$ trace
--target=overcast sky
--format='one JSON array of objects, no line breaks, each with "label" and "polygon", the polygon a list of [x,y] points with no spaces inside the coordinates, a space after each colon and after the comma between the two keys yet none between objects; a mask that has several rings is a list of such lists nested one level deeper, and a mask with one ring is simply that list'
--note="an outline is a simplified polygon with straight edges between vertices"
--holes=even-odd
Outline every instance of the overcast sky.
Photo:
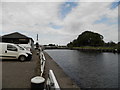
[{"label": "overcast sky", "polygon": [[14,32],[19,32],[26,35],[31,37],[36,41],[37,32],[39,35],[39,43],[42,44],[47,44],[52,43],[61,45],[65,45],[78,37],[78,35],[85,31],[93,31],[98,33],[104,36],[104,41],[109,42],[107,41],[111,41],[118,42],[118,9],[119,3],[117,2],[2,2],[2,8],[1,6],[2,13],[0,13],[0,20],[2,20],[1,24],[2,28],[0,28],[1,32],[1,36],[2,35]]}]

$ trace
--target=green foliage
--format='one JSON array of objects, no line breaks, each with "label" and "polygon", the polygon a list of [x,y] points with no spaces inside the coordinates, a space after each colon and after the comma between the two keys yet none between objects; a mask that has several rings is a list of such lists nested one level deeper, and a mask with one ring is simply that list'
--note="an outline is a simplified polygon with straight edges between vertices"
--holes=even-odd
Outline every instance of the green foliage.
[{"label": "green foliage", "polygon": [[114,50],[116,48],[112,47],[95,47],[89,46],[85,46],[83,47],[74,47],[72,48],[81,49],[87,49],[90,50],[88,49],[97,50]]},{"label": "green foliage", "polygon": [[66,45],[69,47],[73,47],[73,43],[71,42]]},{"label": "green foliage", "polygon": [[118,42],[117,47],[120,52],[120,42]]},{"label": "green foliage", "polygon": [[83,32],[83,33],[79,35],[77,39],[73,40],[73,42],[71,42],[66,46],[71,47],[69,46],[74,47],[87,46],[103,46],[104,45],[103,36],[97,33],[95,33],[90,31],[87,31]]},{"label": "green foliage", "polygon": [[110,47],[115,47],[117,44],[112,41],[111,41],[107,43],[105,43],[105,46]]},{"label": "green foliage", "polygon": [[55,44],[50,44],[47,46],[55,46]]}]

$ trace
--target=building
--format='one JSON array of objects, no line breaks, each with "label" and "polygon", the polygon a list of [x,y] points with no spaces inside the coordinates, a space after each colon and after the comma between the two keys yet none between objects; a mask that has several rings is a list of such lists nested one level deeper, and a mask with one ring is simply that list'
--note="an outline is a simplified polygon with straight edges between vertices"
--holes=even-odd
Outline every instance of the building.
[{"label": "building", "polygon": [[34,45],[34,43],[33,39],[22,34],[17,32],[12,33],[8,34],[7,34],[0,37],[0,42],[12,43],[17,44],[27,44],[31,46],[32,48]]}]

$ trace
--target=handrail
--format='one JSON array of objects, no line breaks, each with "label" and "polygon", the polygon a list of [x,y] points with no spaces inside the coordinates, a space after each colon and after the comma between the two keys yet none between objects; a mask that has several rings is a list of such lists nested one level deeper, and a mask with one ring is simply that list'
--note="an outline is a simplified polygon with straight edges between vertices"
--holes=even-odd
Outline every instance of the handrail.
[{"label": "handrail", "polygon": [[55,90],[60,90],[60,87],[56,78],[53,72],[53,70],[49,70],[49,75],[47,76],[49,76],[47,81],[48,83],[46,84],[50,87],[48,88],[53,88]]},{"label": "handrail", "polygon": [[[47,81],[47,86],[48,84],[49,88],[53,88],[55,90],[60,90],[60,87],[56,78],[53,72],[53,70],[49,70]],[[44,54],[40,49],[39,55],[40,61],[41,75],[42,76],[44,72],[44,70],[46,59]],[[48,88],[47,90],[49,90]]]},{"label": "handrail", "polygon": [[41,50],[40,55],[40,59],[41,63],[40,61],[41,65],[41,77],[43,75],[44,71],[45,63],[46,59],[43,52]]}]

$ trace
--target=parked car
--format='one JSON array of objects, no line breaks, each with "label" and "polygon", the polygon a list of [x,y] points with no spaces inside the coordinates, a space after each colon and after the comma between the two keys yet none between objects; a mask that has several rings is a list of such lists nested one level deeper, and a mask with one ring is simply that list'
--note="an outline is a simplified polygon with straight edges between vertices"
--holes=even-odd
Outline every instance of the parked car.
[{"label": "parked car", "polygon": [[21,61],[30,60],[31,60],[32,56],[32,53],[19,45],[14,44],[10,43],[0,43],[0,59],[17,59]]}]

